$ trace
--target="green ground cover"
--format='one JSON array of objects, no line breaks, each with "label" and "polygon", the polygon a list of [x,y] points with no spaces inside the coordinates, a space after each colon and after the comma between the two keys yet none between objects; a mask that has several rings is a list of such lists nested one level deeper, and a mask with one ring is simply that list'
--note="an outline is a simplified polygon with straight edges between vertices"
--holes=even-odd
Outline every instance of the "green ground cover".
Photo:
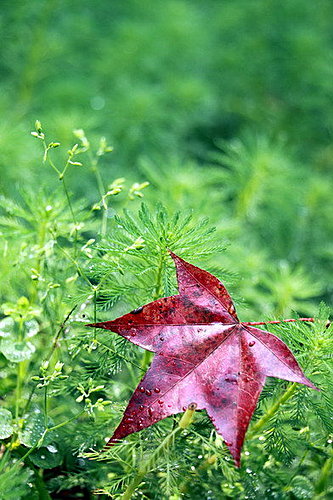
[{"label": "green ground cover", "polygon": [[127,439],[102,462],[97,452],[116,426],[147,361],[143,352],[110,333],[92,332],[83,326],[87,321],[109,319],[176,290],[174,268],[166,256],[167,247],[222,278],[235,298],[240,317],[245,321],[314,315],[313,326],[291,324],[272,328],[292,349],[307,375],[322,389],[319,394],[300,386],[291,392],[289,383],[270,379],[265,387],[244,447],[241,470],[235,469],[225,446],[202,411],[191,426],[150,463],[144,481],[135,492],[136,498],[195,499],[321,499],[332,498],[332,327],[326,327],[332,296],[333,214],[332,185],[333,75],[332,4],[329,0],[280,2],[276,0],[231,1],[137,0],[102,2],[52,0],[2,1],[0,13],[1,42],[0,77],[0,267],[1,273],[0,376],[1,499],[120,498],[141,464],[169,434],[179,417],[171,418]]}]

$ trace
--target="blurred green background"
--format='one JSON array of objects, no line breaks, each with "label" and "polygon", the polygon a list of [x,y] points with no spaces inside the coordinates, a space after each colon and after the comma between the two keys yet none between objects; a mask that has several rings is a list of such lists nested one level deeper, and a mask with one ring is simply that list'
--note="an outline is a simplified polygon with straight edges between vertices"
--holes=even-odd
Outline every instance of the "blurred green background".
[{"label": "blurred green background", "polygon": [[[58,182],[52,171],[41,162],[40,146],[30,134],[36,119],[41,121],[49,140],[56,140],[69,147],[75,143],[72,129],[83,128],[92,143],[104,135],[115,151],[103,161],[103,176],[106,184],[118,177],[151,182],[144,195],[149,205],[162,201],[170,210],[193,208],[196,217],[209,216],[222,240],[230,242],[230,248],[215,263],[235,273],[238,295],[260,312],[269,315],[289,314],[291,310],[312,315],[321,299],[332,302],[333,208],[332,196],[333,130],[333,4],[330,0],[281,2],[277,0],[204,0],[134,0],[90,1],[86,0],[10,1],[2,0],[0,14],[1,36],[0,89],[1,126],[0,139],[0,189],[7,196],[19,198],[21,190],[41,187],[51,194]],[[89,172],[83,167],[70,173],[70,190],[89,206],[99,197]]]}]

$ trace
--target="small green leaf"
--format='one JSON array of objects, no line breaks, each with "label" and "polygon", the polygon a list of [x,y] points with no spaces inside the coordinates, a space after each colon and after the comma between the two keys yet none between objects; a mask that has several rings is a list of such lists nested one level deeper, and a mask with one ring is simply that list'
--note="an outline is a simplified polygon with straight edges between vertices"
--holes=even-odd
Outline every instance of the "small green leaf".
[{"label": "small green leaf", "polygon": [[29,320],[24,323],[25,329],[25,336],[29,338],[34,336],[38,333],[39,329],[39,325],[37,321],[33,319]]},{"label": "small green leaf", "polygon": [[48,144],[48,148],[50,149],[59,147],[60,145],[60,143],[58,142],[52,142]]},{"label": "small green leaf", "polygon": [[61,463],[63,458],[62,454],[59,450],[57,445],[53,444],[49,444],[51,445],[44,446],[40,448],[35,450],[31,453],[30,458],[34,465],[44,469],[49,469],[53,468],[57,466]]},{"label": "small green leaf", "polygon": [[23,341],[16,341],[9,338],[7,339],[2,339],[0,342],[0,350],[9,361],[17,363],[31,358],[31,357],[35,351],[35,347],[32,343]]},{"label": "small green leaf", "polygon": [[291,484],[291,488],[292,492],[297,499],[304,500],[312,499],[314,496],[314,490],[313,486],[311,482],[307,477],[298,475],[294,477]]},{"label": "small green leaf", "polygon": [[10,437],[13,432],[14,428],[12,424],[12,415],[10,411],[4,408],[0,408],[0,439],[5,439],[9,437]]},{"label": "small green leaf", "polygon": [[32,412],[26,419],[26,423],[23,429],[19,434],[19,438],[21,443],[27,447],[31,447],[37,444],[39,440],[42,436],[45,430],[44,417],[40,409],[35,407]]},{"label": "small green leaf", "polygon": [[[31,412],[25,419],[25,425],[22,431],[19,432],[20,443],[28,447],[32,447],[36,445],[42,436],[46,428],[45,425],[43,412],[37,407],[34,407]],[[43,443],[44,446],[48,445],[56,437],[54,431],[46,434]],[[49,420],[49,425],[53,425],[52,424]]]},{"label": "small green leaf", "polygon": [[82,166],[82,163],[80,162],[75,162],[68,160],[68,163],[75,166]]},{"label": "small green leaf", "polygon": [[14,320],[10,317],[6,317],[0,321],[0,339],[1,337],[4,338],[9,337],[12,335],[14,328]]}]

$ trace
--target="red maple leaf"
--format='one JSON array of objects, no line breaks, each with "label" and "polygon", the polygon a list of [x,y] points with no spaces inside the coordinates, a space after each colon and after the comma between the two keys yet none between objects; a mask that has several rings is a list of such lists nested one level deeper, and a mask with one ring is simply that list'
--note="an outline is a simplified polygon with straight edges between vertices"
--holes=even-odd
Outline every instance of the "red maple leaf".
[{"label": "red maple leaf", "polygon": [[[210,273],[192,265],[170,252],[177,269],[179,295],[159,299],[112,321],[86,325],[114,331],[138,346],[156,353],[151,366],[135,390],[125,411],[123,418],[106,447],[132,433],[147,427],[171,415],[184,411],[192,402],[196,403],[198,409],[205,409],[216,429],[223,437],[238,467],[240,463],[240,454],[246,432],[267,376],[277,377],[316,388],[304,375],[291,351],[280,339],[270,333],[250,326],[266,323],[258,322],[252,323],[239,321],[231,297],[222,283]],[[301,319],[312,321],[312,317]]]}]

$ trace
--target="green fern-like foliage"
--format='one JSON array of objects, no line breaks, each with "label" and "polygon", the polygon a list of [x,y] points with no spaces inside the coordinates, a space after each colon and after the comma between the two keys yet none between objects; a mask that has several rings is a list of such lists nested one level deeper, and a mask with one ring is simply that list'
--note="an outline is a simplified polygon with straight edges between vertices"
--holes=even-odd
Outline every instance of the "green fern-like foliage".
[{"label": "green fern-like foliage", "polygon": [[[332,328],[328,322],[329,312],[323,305],[313,324],[293,323],[271,326],[272,330],[289,345],[307,374],[320,389],[320,393],[275,379],[267,380],[244,445],[241,469],[236,470],[221,436],[217,435],[204,411],[195,412],[194,423],[174,436],[180,417],[176,415],[132,435],[105,453],[100,451],[120,421],[129,399],[150,363],[151,355],[112,332],[86,328],[85,323],[114,318],[152,300],[177,293],[176,273],[168,249],[220,277],[230,288],[244,319],[256,319],[259,312],[269,319],[280,318],[294,309],[296,315],[315,311],[315,297],[322,292],[321,284],[314,286],[305,268],[296,262],[282,262],[274,269],[269,265],[274,250],[258,248],[242,230],[246,224],[258,223],[248,215],[239,215],[235,222],[226,208],[222,220],[215,215],[216,228],[195,210],[187,211],[182,205],[191,194],[180,196],[180,209],[158,203],[158,178],[152,179],[148,167],[144,170],[152,187],[151,201],[138,205],[145,181],[132,184],[127,190],[123,179],[110,180],[104,191],[97,173],[96,201],[74,200],[69,187],[68,168],[79,168],[90,172],[91,164],[99,168],[95,153],[90,157],[85,135],[79,130],[81,165],[55,163],[52,148],[43,153],[56,167],[58,188],[51,194],[44,190],[27,190],[17,202],[2,196],[0,202],[1,253],[0,268],[2,274],[0,331],[1,409],[0,435],[3,441],[1,466],[0,497],[21,499],[92,495],[118,498],[131,487],[135,498],[176,500],[199,498],[279,498],[288,500],[310,491],[319,498],[332,493],[329,478],[332,468]],[[204,190],[197,190],[198,204],[203,208],[220,201],[220,194],[210,201]],[[268,154],[271,146],[259,143],[264,153]],[[143,466],[145,475],[137,482],[138,472]],[[223,170],[216,177],[218,183],[227,174]],[[237,198],[237,191],[230,196],[230,207]],[[38,123],[36,134],[43,136]],[[279,148],[271,154],[282,154]]]},{"label": "green fern-like foliage", "polygon": [[124,296],[131,297],[131,305],[139,305],[142,301],[147,301],[165,295],[171,295],[175,290],[175,282],[174,269],[169,258],[167,258],[168,249],[179,251],[187,258],[206,259],[215,252],[222,251],[223,246],[214,239],[214,228],[209,227],[207,218],[195,222],[191,213],[183,214],[179,212],[169,215],[165,208],[160,205],[152,212],[146,205],[142,205],[137,218],[130,212],[126,210],[122,217],[115,217],[111,230],[113,235],[98,245],[97,251],[98,255],[91,262],[91,277],[98,282],[98,305],[104,309],[108,309]]}]

